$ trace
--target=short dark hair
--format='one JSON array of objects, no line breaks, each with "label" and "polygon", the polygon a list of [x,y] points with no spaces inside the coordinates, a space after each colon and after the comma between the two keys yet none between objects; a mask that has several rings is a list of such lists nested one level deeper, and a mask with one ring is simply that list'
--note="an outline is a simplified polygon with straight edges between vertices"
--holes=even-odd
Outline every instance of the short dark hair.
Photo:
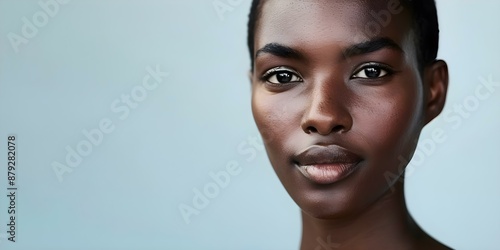
[{"label": "short dark hair", "polygon": [[[417,60],[421,72],[425,66],[431,63],[436,59],[439,45],[439,27],[435,0],[401,0],[402,4],[410,9],[412,16],[412,26],[415,32],[416,38]],[[260,15],[262,5],[265,0],[253,0],[251,6],[248,23],[248,34],[247,41],[250,54],[251,64],[251,68],[253,72],[255,48],[254,47],[255,31]]]}]

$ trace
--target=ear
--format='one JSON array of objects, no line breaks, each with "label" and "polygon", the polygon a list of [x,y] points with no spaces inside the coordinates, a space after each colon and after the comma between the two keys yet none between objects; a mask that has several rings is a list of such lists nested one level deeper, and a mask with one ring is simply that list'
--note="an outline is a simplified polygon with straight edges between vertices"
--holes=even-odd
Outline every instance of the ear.
[{"label": "ear", "polygon": [[435,118],[442,112],[446,99],[447,92],[449,79],[448,71],[448,67],[445,61],[440,60],[436,60],[424,70],[424,85],[426,86],[425,121],[426,124],[433,120]]}]

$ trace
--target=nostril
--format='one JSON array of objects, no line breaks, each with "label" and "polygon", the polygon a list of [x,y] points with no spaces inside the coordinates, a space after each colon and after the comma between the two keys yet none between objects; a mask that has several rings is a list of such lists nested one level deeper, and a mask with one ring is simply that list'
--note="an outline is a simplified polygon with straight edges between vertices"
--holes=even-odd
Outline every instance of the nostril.
[{"label": "nostril", "polygon": [[332,132],[336,133],[344,131],[345,127],[341,125],[339,125],[335,126],[332,130]]},{"label": "nostril", "polygon": [[312,126],[308,126],[310,127],[307,127],[307,133],[317,133],[318,132],[316,128]]},{"label": "nostril", "polygon": [[[339,133],[344,132],[345,128],[345,127],[341,125],[336,125],[338,126],[333,127],[331,131],[323,131],[327,133],[325,134],[334,133]],[[319,133],[317,128],[313,126],[309,126],[308,128],[307,126],[306,132],[307,134],[314,133]]]}]

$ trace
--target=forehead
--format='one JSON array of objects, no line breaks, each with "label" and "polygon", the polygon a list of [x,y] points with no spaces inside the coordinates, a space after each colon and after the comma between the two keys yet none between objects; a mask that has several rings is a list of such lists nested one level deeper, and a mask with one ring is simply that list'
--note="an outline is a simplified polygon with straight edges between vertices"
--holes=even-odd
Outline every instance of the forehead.
[{"label": "forehead", "polygon": [[316,45],[322,47],[326,46],[359,43],[375,37],[388,37],[395,41],[402,47],[409,47],[404,42],[411,32],[411,21],[409,12],[399,0],[373,0],[369,1],[357,0],[265,0],[262,5],[259,20],[256,27],[255,48],[261,47],[267,43],[276,42],[299,46],[304,45],[312,46]]}]

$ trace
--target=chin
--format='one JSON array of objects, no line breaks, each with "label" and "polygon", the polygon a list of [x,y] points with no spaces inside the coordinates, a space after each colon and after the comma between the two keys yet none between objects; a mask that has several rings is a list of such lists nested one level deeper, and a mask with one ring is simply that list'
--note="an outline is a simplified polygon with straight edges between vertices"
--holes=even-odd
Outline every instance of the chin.
[{"label": "chin", "polygon": [[339,219],[349,217],[358,213],[363,210],[364,205],[357,201],[352,199],[354,197],[344,197],[342,194],[338,195],[331,191],[328,195],[320,194],[304,194],[304,196],[300,197],[296,200],[296,204],[301,208],[302,212],[306,214],[311,217],[318,219]]},{"label": "chin", "polygon": [[277,172],[279,178],[290,196],[300,208],[304,214],[313,218],[326,220],[347,218],[353,216],[355,216],[364,211],[372,204],[384,195],[390,188],[387,184],[384,179],[366,178],[374,175],[373,171],[369,171],[364,167],[353,173],[346,178],[337,182],[325,185],[318,184],[310,181],[296,171],[291,171],[287,173],[284,171]]}]

